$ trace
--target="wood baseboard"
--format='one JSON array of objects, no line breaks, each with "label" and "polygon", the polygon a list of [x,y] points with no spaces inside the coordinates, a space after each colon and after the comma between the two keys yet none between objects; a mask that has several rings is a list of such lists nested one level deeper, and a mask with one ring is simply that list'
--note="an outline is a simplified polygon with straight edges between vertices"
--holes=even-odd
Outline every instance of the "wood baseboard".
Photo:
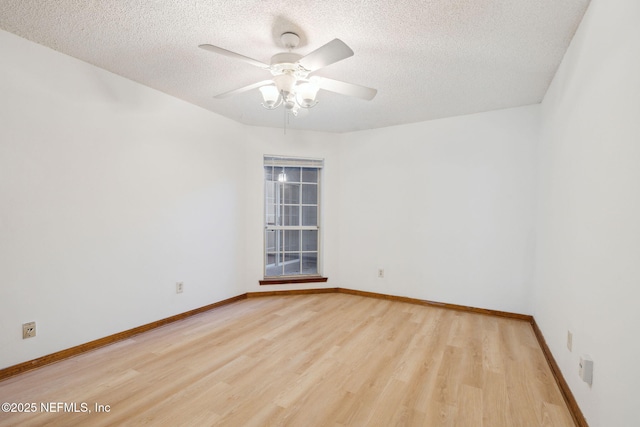
[{"label": "wood baseboard", "polygon": [[553,374],[557,384],[573,418],[574,421],[578,427],[588,427],[587,421],[579,407],[577,402],[566,381],[561,371],[550,350],[542,333],[534,318],[531,323],[535,335]]},{"label": "wood baseboard", "polygon": [[75,356],[113,343],[119,341],[127,339],[133,336],[185,318],[225,305],[247,298],[247,294],[243,294],[214,303],[143,325],[105,337],[47,355],[25,362],[14,365],[0,370],[0,381],[19,374]]},{"label": "wood baseboard", "polygon": [[338,292],[348,294],[377,298],[388,300],[404,302],[421,305],[437,307],[480,314],[503,317],[531,322],[533,321],[533,316],[516,313],[465,306],[438,302],[407,297],[376,293],[364,291],[354,290],[343,288],[338,288]]}]

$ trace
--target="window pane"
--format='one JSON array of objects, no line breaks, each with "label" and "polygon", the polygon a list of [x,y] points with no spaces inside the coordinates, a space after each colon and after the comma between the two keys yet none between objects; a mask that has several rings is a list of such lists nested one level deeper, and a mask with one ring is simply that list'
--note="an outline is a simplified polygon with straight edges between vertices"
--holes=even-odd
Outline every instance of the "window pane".
[{"label": "window pane", "polygon": [[300,184],[291,184],[287,183],[283,185],[283,203],[288,204],[300,204]]},{"label": "window pane", "polygon": [[277,265],[276,264],[277,258],[277,254],[273,253],[267,253],[266,258],[266,262],[267,266]]},{"label": "window pane", "polygon": [[317,204],[317,185],[313,184],[302,184],[302,204]]},{"label": "window pane", "polygon": [[283,168],[285,169],[286,179],[287,182],[300,182],[300,168],[296,168],[286,167],[288,168]]},{"label": "window pane", "polygon": [[277,180],[277,176],[276,174],[276,179],[274,179],[274,174],[273,167],[265,167],[265,181],[273,181]]},{"label": "window pane", "polygon": [[319,182],[318,181],[318,169],[314,168],[302,168],[302,182],[315,183]]},{"label": "window pane", "polygon": [[284,230],[284,251],[300,251],[300,230]]},{"label": "window pane", "polygon": [[265,212],[266,216],[265,220],[267,225],[275,225],[276,221],[276,214],[275,198],[276,190],[276,183],[269,181],[265,182],[265,199],[266,203]]},{"label": "window pane", "polygon": [[267,264],[265,275],[268,276],[280,276],[283,274],[282,271],[282,264]]},{"label": "window pane", "polygon": [[318,247],[317,246],[317,238],[318,230],[302,230],[302,246],[301,251],[317,251]]},{"label": "window pane", "polygon": [[282,275],[283,264],[282,263],[283,258],[281,252],[271,251],[266,252],[265,260],[266,270],[265,274],[268,276],[275,276]]},{"label": "window pane", "polygon": [[276,250],[277,244],[276,240],[278,231],[273,230],[266,230],[265,235],[265,239],[266,251],[269,252],[275,252]]},{"label": "window pane", "polygon": [[284,274],[288,275],[293,274],[300,274],[300,259],[299,254],[285,254],[284,259]]},{"label": "window pane", "polygon": [[300,226],[299,210],[299,206],[283,206],[283,218],[282,225],[287,226]]},{"label": "window pane", "polygon": [[302,226],[313,226],[317,225],[317,206],[302,206]]},{"label": "window pane", "polygon": [[318,271],[317,266],[317,253],[303,253],[302,256],[302,274],[317,274]]}]

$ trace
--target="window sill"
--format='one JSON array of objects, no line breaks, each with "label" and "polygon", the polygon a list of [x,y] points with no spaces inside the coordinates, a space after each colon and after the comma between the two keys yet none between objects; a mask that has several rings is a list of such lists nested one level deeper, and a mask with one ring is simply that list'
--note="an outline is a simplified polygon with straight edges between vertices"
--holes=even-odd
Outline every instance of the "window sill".
[{"label": "window sill", "polygon": [[264,279],[259,281],[259,285],[266,285],[289,284],[312,283],[323,282],[327,282],[328,278],[320,276],[307,276],[303,277],[280,277]]}]

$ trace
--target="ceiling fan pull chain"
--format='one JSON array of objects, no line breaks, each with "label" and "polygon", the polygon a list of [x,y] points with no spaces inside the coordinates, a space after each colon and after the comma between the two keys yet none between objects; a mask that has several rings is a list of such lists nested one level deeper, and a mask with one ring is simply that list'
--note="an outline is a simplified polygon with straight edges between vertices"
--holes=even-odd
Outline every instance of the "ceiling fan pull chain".
[{"label": "ceiling fan pull chain", "polygon": [[287,117],[287,109],[285,108],[283,108],[283,127],[284,135],[286,135]]}]

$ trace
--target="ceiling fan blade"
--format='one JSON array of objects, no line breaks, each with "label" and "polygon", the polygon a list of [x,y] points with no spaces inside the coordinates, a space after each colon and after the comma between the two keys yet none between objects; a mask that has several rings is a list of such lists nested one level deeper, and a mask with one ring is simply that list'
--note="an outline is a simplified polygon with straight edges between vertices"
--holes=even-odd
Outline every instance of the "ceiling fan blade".
[{"label": "ceiling fan blade", "polygon": [[224,98],[249,91],[266,85],[273,84],[273,80],[265,80],[246,86],[226,92],[220,94],[213,97],[220,99]]},{"label": "ceiling fan blade", "polygon": [[337,38],[313,51],[302,58],[297,62],[308,71],[314,71],[354,55],[354,52],[343,42]]},{"label": "ceiling fan blade", "polygon": [[310,80],[316,83],[319,88],[341,94],[355,97],[367,100],[371,100],[377,95],[377,90],[367,87],[322,77],[314,76]]},{"label": "ceiling fan blade", "polygon": [[260,68],[266,69],[270,69],[270,66],[262,62],[245,56],[210,44],[203,44],[198,46],[199,48],[213,52],[225,56],[232,58],[238,59]]}]

